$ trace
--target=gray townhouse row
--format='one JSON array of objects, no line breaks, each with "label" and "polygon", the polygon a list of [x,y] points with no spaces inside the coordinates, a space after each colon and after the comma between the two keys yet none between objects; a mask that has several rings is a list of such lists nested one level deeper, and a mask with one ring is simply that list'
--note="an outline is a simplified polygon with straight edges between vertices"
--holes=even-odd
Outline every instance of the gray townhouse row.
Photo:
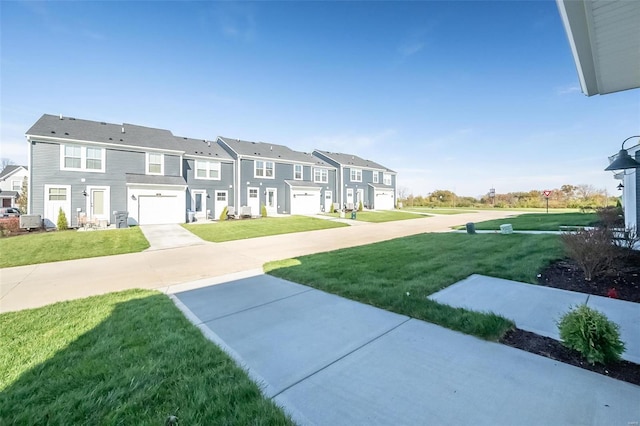
[{"label": "gray townhouse row", "polygon": [[81,220],[115,222],[115,212],[127,211],[130,224],[184,223],[189,220],[217,219],[225,207],[238,212],[244,207],[249,207],[253,215],[259,215],[262,207],[266,206],[267,214],[314,214],[338,207],[357,208],[361,202],[365,208],[380,210],[394,209],[396,196],[396,172],[377,163],[354,155],[317,150],[310,153],[299,152],[282,145],[220,137],[213,141],[176,136],[168,130],[129,124],[114,124],[45,114],[27,131],[29,186],[29,214],[40,214],[47,223],[56,224],[60,208],[65,212],[69,226],[76,227]]}]

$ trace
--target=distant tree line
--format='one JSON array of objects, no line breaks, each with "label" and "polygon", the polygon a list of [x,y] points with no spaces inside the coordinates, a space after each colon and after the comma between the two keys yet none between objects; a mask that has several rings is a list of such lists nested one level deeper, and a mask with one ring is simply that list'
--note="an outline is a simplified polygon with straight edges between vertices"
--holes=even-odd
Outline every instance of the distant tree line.
[{"label": "distant tree line", "polygon": [[[478,198],[465,196],[461,197],[448,190],[436,190],[426,195],[413,195],[402,187],[398,191],[398,198],[404,207],[484,207],[507,208],[546,208],[546,200],[542,190],[531,190],[527,192],[512,192],[503,194],[496,192],[492,198],[489,193]],[[583,184],[579,185],[571,185],[567,184],[551,191],[549,198],[549,208],[571,208],[592,209],[619,204],[619,197],[608,195],[605,189],[597,189],[592,185]]]}]

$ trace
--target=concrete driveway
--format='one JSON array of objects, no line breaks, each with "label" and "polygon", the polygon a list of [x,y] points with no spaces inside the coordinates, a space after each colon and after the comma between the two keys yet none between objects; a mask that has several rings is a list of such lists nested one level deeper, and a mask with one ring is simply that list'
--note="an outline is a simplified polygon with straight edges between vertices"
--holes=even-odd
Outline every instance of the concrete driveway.
[{"label": "concrete driveway", "polygon": [[[476,213],[442,216],[383,223],[368,223],[363,225],[280,235],[221,243],[195,243],[187,246],[120,255],[0,269],[0,312],[4,312],[36,307],[63,300],[68,300],[132,288],[161,289],[177,284],[260,268],[265,262],[366,244],[427,232],[449,232],[451,226],[510,216],[517,213],[506,211],[480,211]],[[152,246],[160,248],[160,244],[152,242]]]},{"label": "concrete driveway", "polygon": [[206,244],[207,242],[198,237],[178,224],[164,224],[160,225],[141,225],[140,229],[151,246],[146,251],[155,250],[159,250],[197,245]]},{"label": "concrete driveway", "polygon": [[174,300],[190,320],[248,370],[251,377],[263,386],[265,394],[287,410],[298,424],[331,425],[407,425],[426,424],[449,425],[471,424],[476,425],[627,425],[640,420],[640,387],[506,346],[485,341],[431,324],[389,312],[267,275],[258,275],[221,284],[174,293]]}]

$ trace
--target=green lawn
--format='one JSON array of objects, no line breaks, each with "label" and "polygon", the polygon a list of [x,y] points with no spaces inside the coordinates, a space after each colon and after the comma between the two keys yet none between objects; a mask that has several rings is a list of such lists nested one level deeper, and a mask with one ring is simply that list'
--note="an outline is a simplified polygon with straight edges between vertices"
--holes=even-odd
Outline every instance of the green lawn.
[{"label": "green lawn", "polygon": [[[376,223],[421,218],[428,217],[428,215],[412,213],[404,211],[391,210],[387,211],[384,211],[368,211],[356,212],[356,220],[360,221]],[[327,215],[338,218],[340,213],[325,213]],[[351,212],[345,212],[345,219],[351,219]]]},{"label": "green lawn", "polygon": [[182,225],[188,230],[199,237],[207,241],[216,242],[220,242],[266,236],[306,231],[342,227],[348,225],[328,220],[302,216],[292,216],[288,217],[265,218],[253,219],[231,220],[207,224],[186,224]]},{"label": "green lawn", "polygon": [[114,255],[126,253],[139,252],[149,247],[148,242],[138,227],[133,228],[86,232],[68,231],[55,231],[43,233],[24,234],[12,237],[0,238],[0,251],[2,255],[0,259],[0,268],[93,257]]},{"label": "green lawn", "polygon": [[469,213],[477,213],[473,210],[461,209],[452,209],[440,208],[418,207],[407,207],[405,206],[402,210],[410,212],[429,213],[445,215],[449,215]]},{"label": "green lawn", "polygon": [[[475,228],[479,230],[499,230],[501,224],[509,223],[513,225],[514,230],[533,230],[558,231],[560,226],[589,226],[598,221],[598,215],[595,213],[534,213],[530,214],[525,214],[515,217],[504,219],[493,220],[476,223]],[[463,230],[463,227],[458,228]]]},{"label": "green lawn", "polygon": [[184,317],[167,296],[153,291],[131,290],[74,301],[59,303],[41,308],[0,315],[0,328],[3,342],[0,346],[0,424],[117,425],[164,425],[168,415],[178,415],[180,425],[219,425],[226,424],[283,425],[292,423],[276,405],[262,396],[259,389],[237,365]]},{"label": "green lawn", "polygon": [[417,235],[374,244],[268,263],[263,267],[270,274],[392,311],[438,324],[486,339],[497,339],[512,326],[511,322],[497,316],[471,312],[442,305],[425,298],[430,295],[474,273],[526,282],[534,283],[539,270],[552,260],[562,257],[560,238],[555,235],[498,235],[490,234],[478,235],[433,233]]}]

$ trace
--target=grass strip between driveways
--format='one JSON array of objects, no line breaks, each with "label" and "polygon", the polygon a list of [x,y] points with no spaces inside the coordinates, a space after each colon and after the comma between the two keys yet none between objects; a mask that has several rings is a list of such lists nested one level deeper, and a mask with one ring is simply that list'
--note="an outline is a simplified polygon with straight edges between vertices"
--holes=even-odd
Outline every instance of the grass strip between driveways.
[{"label": "grass strip between driveways", "polygon": [[[534,213],[532,214],[525,214],[515,217],[503,219],[492,220],[476,223],[475,228],[479,230],[499,230],[501,224],[512,224],[514,230],[529,230],[552,231],[559,231],[559,226],[590,226],[594,224],[598,221],[598,215],[594,213]],[[465,227],[457,227],[462,230]]]},{"label": "grass strip between driveways", "polygon": [[559,237],[555,235],[532,235],[514,234],[508,235],[435,233],[417,235],[373,244],[267,263],[263,268],[269,274],[391,311],[427,321],[489,340],[498,340],[514,323],[494,314],[478,313],[451,307],[428,300],[427,296],[451,285],[475,273],[525,282],[535,283],[536,275],[546,264],[563,256]]},{"label": "grass strip between driveways", "polygon": [[330,220],[320,219],[302,216],[292,216],[288,217],[260,218],[255,219],[229,220],[219,222],[204,224],[184,224],[183,227],[204,240],[212,242],[221,242],[267,236],[324,229],[343,227],[348,225]]},{"label": "grass strip between driveways", "polygon": [[[402,211],[393,211],[368,211],[356,212],[356,220],[366,222],[378,223],[411,219],[417,219],[426,217],[430,217],[428,215],[413,213]],[[327,213],[326,215],[338,218],[340,213]],[[345,212],[345,219],[351,219],[351,212]]]},{"label": "grass strip between driveways", "polygon": [[154,291],[130,290],[85,299],[59,303],[40,308],[0,315],[0,328],[3,342],[0,346],[0,424],[84,424],[88,425],[107,424],[164,425],[169,415],[178,415],[179,424],[192,425],[232,424],[279,425],[292,424],[285,414],[269,400],[263,397],[257,385],[221,350],[202,335],[200,331],[187,320],[167,296]]},{"label": "grass strip between driveways", "polygon": [[60,261],[139,252],[149,247],[148,242],[138,227],[88,232],[67,231],[56,231],[19,235],[12,237],[0,238],[0,268]]}]

